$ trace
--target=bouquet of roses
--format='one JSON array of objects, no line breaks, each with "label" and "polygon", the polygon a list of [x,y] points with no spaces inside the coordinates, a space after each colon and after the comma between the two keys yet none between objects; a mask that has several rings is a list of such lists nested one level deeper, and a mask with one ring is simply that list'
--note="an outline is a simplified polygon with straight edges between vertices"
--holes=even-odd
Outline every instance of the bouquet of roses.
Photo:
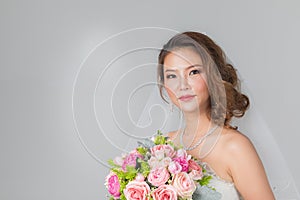
[{"label": "bouquet of roses", "polygon": [[[131,200],[154,200],[169,199],[173,200],[204,199],[219,199],[219,194],[209,187],[202,187],[208,185],[209,181],[212,177],[204,172],[206,172],[198,162],[182,148],[175,147],[173,143],[158,130],[158,135],[151,139],[147,139],[142,142],[138,142],[139,146],[129,153],[108,161],[111,166],[110,172],[106,179],[106,183],[105,184],[110,194],[110,199]],[[211,196],[208,198],[204,198],[203,191]]]}]

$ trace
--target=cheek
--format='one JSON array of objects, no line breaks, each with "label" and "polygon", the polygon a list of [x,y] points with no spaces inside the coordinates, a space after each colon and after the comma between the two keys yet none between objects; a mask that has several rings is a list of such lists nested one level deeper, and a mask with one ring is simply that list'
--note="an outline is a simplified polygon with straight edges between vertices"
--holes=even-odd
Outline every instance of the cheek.
[{"label": "cheek", "polygon": [[164,86],[169,96],[175,96],[176,86],[176,82],[174,81],[165,81]]},{"label": "cheek", "polygon": [[197,80],[196,80],[192,82],[191,81],[191,86],[195,93],[200,93],[207,92],[208,90],[206,82],[204,79],[199,79]]},{"label": "cheek", "polygon": [[170,90],[174,91],[178,83],[178,81],[176,80],[165,80],[164,85],[164,87]]}]

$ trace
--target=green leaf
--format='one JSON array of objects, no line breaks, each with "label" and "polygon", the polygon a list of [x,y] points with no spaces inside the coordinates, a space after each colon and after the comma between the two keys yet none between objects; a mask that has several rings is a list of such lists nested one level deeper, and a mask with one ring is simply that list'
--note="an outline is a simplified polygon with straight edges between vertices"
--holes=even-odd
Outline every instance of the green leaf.
[{"label": "green leaf", "polygon": [[203,178],[197,181],[201,186],[208,185],[210,181],[212,178],[212,176],[208,175],[206,175],[202,177]]},{"label": "green leaf", "polygon": [[140,146],[139,147],[138,146],[136,150],[142,155],[145,156],[148,151],[148,149],[144,147]]},{"label": "green leaf", "polygon": [[120,168],[121,166],[114,163],[115,162],[111,159],[110,159],[107,161],[109,165],[113,167]]},{"label": "green leaf", "polygon": [[122,200],[126,200],[126,198],[124,194],[121,194],[120,199]]},{"label": "green leaf", "polygon": [[138,162],[140,163],[140,167],[139,172],[145,177],[147,177],[150,172],[150,167],[148,163],[149,162],[142,161],[144,160],[139,159]]},{"label": "green leaf", "polygon": [[134,179],[136,176],[138,171],[134,168],[136,167],[130,166],[126,166],[125,179],[130,180],[130,181]]},{"label": "green leaf", "polygon": [[163,136],[162,132],[159,130],[157,131],[157,135],[154,139],[155,146],[156,145],[161,145],[166,144],[167,138],[168,137]]},{"label": "green leaf", "polygon": [[163,133],[159,130],[157,130],[157,135],[163,135]]}]

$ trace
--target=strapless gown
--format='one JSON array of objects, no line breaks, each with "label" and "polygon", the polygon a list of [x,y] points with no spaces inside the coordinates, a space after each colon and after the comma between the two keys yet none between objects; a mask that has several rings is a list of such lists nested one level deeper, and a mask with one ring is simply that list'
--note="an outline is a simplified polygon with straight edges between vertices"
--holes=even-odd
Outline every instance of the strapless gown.
[{"label": "strapless gown", "polygon": [[212,178],[209,183],[209,187],[210,186],[216,189],[214,191],[206,187],[198,187],[196,191],[194,196],[193,194],[193,200],[220,200],[218,199],[225,200],[241,200],[243,199],[235,187],[234,183],[224,180],[217,176],[217,175],[212,168],[211,169],[207,163],[201,163],[201,164],[206,170],[208,174],[212,176]]}]

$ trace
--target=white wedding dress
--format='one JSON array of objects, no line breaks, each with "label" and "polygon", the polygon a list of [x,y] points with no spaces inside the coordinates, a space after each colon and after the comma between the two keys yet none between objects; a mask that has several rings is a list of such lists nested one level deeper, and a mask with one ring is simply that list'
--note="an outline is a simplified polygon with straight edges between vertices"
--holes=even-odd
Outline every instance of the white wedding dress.
[{"label": "white wedding dress", "polygon": [[241,200],[242,198],[239,193],[235,187],[234,183],[224,180],[217,175],[212,168],[211,169],[207,163],[202,163],[202,166],[206,169],[207,173],[211,175],[212,176],[212,180],[211,178],[209,185],[210,186],[216,189],[216,191],[220,193],[221,195],[221,199],[224,200]]},{"label": "white wedding dress", "polygon": [[[208,163],[204,162],[202,162],[198,160],[199,164],[205,169],[207,175],[209,175],[213,178],[210,180],[208,185],[210,188],[207,188],[205,188],[203,192],[202,190],[204,189],[200,187],[198,191],[199,195],[193,196],[193,200],[241,200],[243,199],[239,192],[237,190],[233,182],[226,180],[225,180],[218,176],[214,170],[213,169]],[[205,152],[202,158],[206,157],[211,151],[213,151],[215,145],[218,141],[218,139],[216,139],[206,153]],[[215,188],[215,192],[210,189],[211,188]],[[182,130],[178,131],[178,132],[182,134]],[[215,137],[218,138],[220,137]]]}]

